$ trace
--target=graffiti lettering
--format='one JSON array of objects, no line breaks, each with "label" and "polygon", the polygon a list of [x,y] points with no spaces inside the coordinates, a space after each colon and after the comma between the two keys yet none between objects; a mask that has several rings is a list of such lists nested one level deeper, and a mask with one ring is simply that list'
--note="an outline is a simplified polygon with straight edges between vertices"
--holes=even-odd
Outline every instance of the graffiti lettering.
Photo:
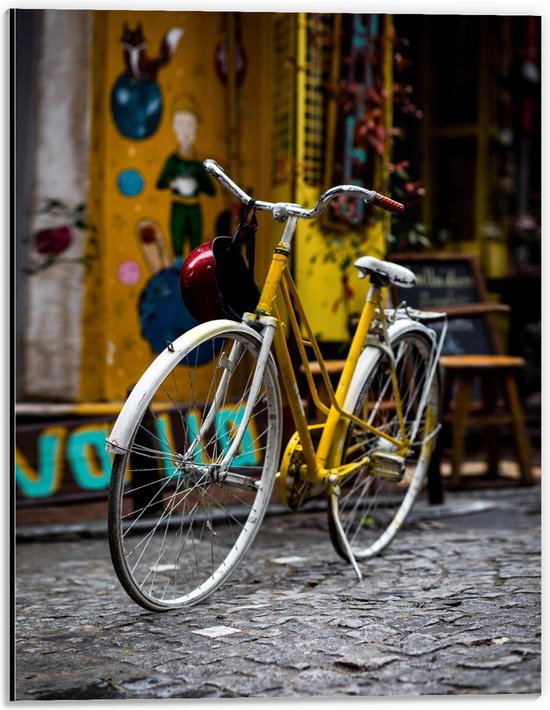
[{"label": "graffiti lettering", "polygon": [[[19,434],[16,450],[16,483],[20,496],[30,499],[39,499],[53,496],[69,486],[74,490],[75,486],[82,491],[98,491],[107,489],[109,484],[112,456],[105,451],[105,441],[112,427],[112,422],[96,422],[71,428],[64,426],[45,427],[38,435],[34,456],[31,456],[25,443],[23,433]],[[208,441],[202,441],[211,450],[222,450],[229,446],[232,436],[239,427],[244,411],[244,406],[237,409],[229,405],[216,412],[213,429]],[[161,450],[168,455],[164,458],[164,473],[168,477],[176,472],[171,462],[171,455],[177,448],[174,438],[170,413],[163,413],[156,417],[156,439],[160,444]],[[236,466],[256,465],[257,459],[257,436],[255,424],[252,420],[244,433],[243,439],[234,460]],[[192,442],[198,438],[202,420],[202,413],[194,408],[185,413],[185,419],[188,441]],[[203,447],[196,447],[193,456],[198,463],[210,463]]]},{"label": "graffiti lettering", "polygon": [[110,429],[104,425],[82,427],[72,432],[67,441],[66,455],[72,467],[73,476],[79,487],[85,490],[100,490],[106,488],[109,482],[111,463],[111,457],[105,450],[105,441]]},{"label": "graffiti lettering", "polygon": [[38,471],[34,470],[17,447],[16,450],[16,482],[19,487],[26,497],[34,498],[47,496],[59,488],[61,479],[63,458],[62,454],[66,431],[64,427],[52,427],[44,430],[38,441]]}]

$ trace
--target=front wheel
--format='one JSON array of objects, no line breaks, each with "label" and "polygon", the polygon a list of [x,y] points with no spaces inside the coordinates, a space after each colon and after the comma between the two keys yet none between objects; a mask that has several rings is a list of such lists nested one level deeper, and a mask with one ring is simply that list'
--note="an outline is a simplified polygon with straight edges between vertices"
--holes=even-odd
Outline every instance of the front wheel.
[{"label": "front wheel", "polygon": [[[258,358],[261,340],[235,323],[235,328],[202,328],[199,337],[183,336],[183,345],[155,378],[143,376],[142,381],[152,382],[145,396],[148,406],[128,424],[131,430],[125,450],[115,454],[110,485],[108,526],[111,557],[119,580],[132,599],[148,610],[163,611],[196,603],[206,598],[231,574],[254,539],[269,502],[279,458],[281,431],[281,402],[274,361],[269,358],[252,412],[240,443],[227,466],[220,466],[241,424]],[[157,361],[169,361],[167,351]]]},{"label": "front wheel", "polygon": [[[379,553],[390,543],[405,520],[423,483],[435,442],[435,436],[439,413],[439,378],[436,370],[427,391],[426,386],[432,367],[433,346],[427,334],[422,329],[411,329],[392,338],[391,347],[395,361],[395,388],[390,374],[392,367],[389,353],[380,349],[373,359],[354,403],[348,410],[366,422],[397,439],[401,437],[400,414],[401,410],[406,434],[412,442],[407,452],[398,452],[395,447],[385,439],[369,432],[353,422],[349,427],[344,445],[342,463],[350,463],[369,457],[369,462],[357,469],[342,481],[337,505],[329,506],[329,528],[333,545],[340,556],[349,561],[349,556],[337,531],[339,521],[356,560],[369,558]],[[401,408],[395,402],[401,400]]]}]

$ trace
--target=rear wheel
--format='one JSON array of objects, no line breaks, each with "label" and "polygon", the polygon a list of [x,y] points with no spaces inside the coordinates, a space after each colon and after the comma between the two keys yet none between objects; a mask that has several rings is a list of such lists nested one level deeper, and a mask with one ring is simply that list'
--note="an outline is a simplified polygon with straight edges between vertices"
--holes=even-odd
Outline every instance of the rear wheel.
[{"label": "rear wheel", "polygon": [[[338,505],[329,507],[329,527],[333,544],[339,555],[348,561],[348,555],[337,532],[337,516],[356,560],[366,559],[379,553],[388,545],[404,522],[422,485],[435,443],[434,436],[439,414],[439,381],[437,371],[432,380],[425,406],[421,409],[424,390],[430,370],[432,349],[431,343],[425,332],[413,330],[396,336],[392,342],[392,349],[396,363],[396,378],[407,434],[412,443],[404,457],[398,454],[396,447],[381,437],[372,434],[355,424],[351,424],[345,440],[342,463],[358,461],[369,455],[369,461],[357,469],[341,482]],[[380,349],[367,375],[352,410],[358,417],[397,439],[401,436],[396,396],[390,375],[391,367],[389,354]]]},{"label": "rear wheel", "polygon": [[141,419],[132,425],[131,446],[114,457],[109,498],[109,542],[114,568],[123,587],[138,604],[149,610],[163,611],[196,603],[207,597],[231,574],[254,538],[269,503],[279,457],[281,430],[281,401],[273,359],[269,358],[257,398],[240,444],[225,470],[219,467],[242,421],[260,349],[259,340],[241,330],[229,330],[215,336],[207,334],[184,349],[181,359],[148,394],[149,405]]}]

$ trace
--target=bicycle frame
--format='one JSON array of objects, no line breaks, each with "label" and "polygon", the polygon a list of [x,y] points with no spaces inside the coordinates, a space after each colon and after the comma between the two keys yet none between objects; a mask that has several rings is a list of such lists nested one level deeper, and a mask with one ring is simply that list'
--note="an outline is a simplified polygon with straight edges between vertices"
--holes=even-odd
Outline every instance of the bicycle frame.
[{"label": "bicycle frame", "polygon": [[[364,306],[336,391],[333,392],[321,354],[300,302],[298,294],[287,269],[291,244],[299,218],[312,218],[320,215],[330,200],[341,195],[356,197],[392,212],[402,212],[403,205],[374,191],[351,185],[334,186],[322,194],[312,210],[293,203],[272,203],[254,200],[226,175],[214,160],[206,160],[204,164],[206,170],[240,201],[261,211],[270,211],[274,219],[285,224],[281,240],[275,249],[255,313],[244,313],[243,322],[263,332],[263,342],[256,369],[254,381],[257,385],[249,394],[252,399],[256,398],[273,337],[281,375],[301,445],[305,462],[299,475],[306,481],[321,482],[328,478],[331,486],[337,485],[339,479],[361,466],[367,461],[368,457],[352,464],[339,465],[348,425],[352,421],[377,436],[390,442],[397,455],[404,457],[412,441],[407,435],[393,355],[391,351],[386,318],[381,296],[381,285],[373,279]],[[393,364],[390,375],[401,438],[395,438],[342,409],[377,310],[384,342],[375,343],[384,350]],[[315,450],[297,384],[275,299],[280,290],[287,306],[292,327],[297,340],[308,383],[314,402],[327,416],[317,450]],[[294,304],[306,329],[330,395],[331,403],[328,409],[321,404],[311,376],[299,325],[294,314]],[[245,416],[230,450],[222,461],[221,470],[224,472],[240,443],[246,420]]]},{"label": "bicycle frame", "polygon": [[[378,311],[384,337],[387,343],[387,331],[380,287],[371,284],[335,393],[332,387],[319,347],[309,324],[294,283],[287,267],[290,256],[290,245],[297,219],[291,216],[288,221],[281,241],[274,250],[273,257],[255,314],[245,314],[243,320],[248,323],[273,324],[273,316],[276,323],[274,338],[275,352],[288,401],[302,448],[305,463],[300,473],[303,480],[319,483],[329,479],[329,485],[336,485],[340,479],[365,463],[368,457],[352,464],[339,465],[348,425],[352,421],[374,434],[389,441],[400,452],[405,452],[411,442],[407,437],[395,371],[392,367],[391,376],[401,435],[401,439],[397,439],[342,409],[355,370],[376,313]],[[315,449],[299,392],[296,376],[291,360],[275,296],[280,292],[288,312],[291,328],[295,336],[310,392],[316,407],[327,416],[317,449]],[[321,402],[311,374],[304,345],[311,345],[321,370],[321,374],[331,400],[330,408]],[[309,340],[303,340],[295,309],[307,333]]]}]

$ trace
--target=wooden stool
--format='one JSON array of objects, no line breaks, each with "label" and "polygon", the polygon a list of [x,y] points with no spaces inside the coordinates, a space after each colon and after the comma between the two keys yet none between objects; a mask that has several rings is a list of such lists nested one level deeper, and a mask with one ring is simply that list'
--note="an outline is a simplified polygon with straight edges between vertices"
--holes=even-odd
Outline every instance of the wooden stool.
[{"label": "wooden stool", "polygon": [[[511,424],[522,483],[526,485],[533,484],[530,445],[524,415],[518,393],[517,374],[526,364],[522,358],[503,355],[450,355],[441,357],[440,361],[445,377],[442,421],[451,424],[451,468],[450,487],[459,486],[461,468],[465,454],[465,443],[468,428],[475,425],[484,428],[488,467],[487,479],[496,479],[498,475],[499,450],[497,437],[498,427]],[[480,402],[474,402],[474,386],[480,394]]]}]

